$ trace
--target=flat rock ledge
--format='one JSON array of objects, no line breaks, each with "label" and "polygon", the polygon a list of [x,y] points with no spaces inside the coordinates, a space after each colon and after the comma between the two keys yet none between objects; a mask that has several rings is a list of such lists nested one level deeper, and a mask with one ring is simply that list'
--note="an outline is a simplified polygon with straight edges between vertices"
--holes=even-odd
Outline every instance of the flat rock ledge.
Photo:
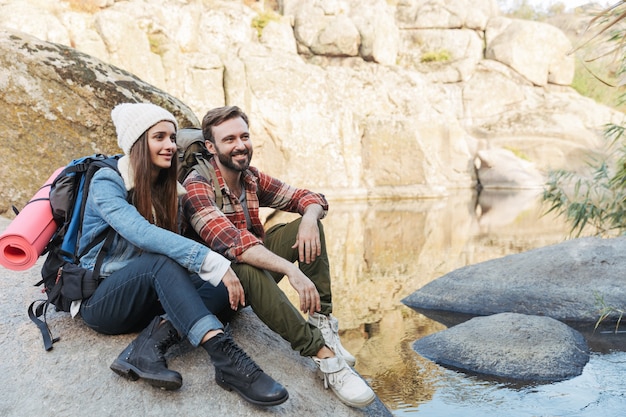
[{"label": "flat rock ledge", "polygon": [[580,375],[589,358],[589,350],[582,334],[563,323],[552,318],[514,313],[501,313],[494,315],[474,318],[453,327],[422,338],[414,342],[413,349],[426,358],[446,367],[499,378],[521,382],[554,382],[568,379]]},{"label": "flat rock ledge", "polygon": [[[231,417],[274,416],[391,417],[391,413],[378,398],[366,408],[358,409],[343,404],[323,383],[316,374],[316,366],[310,358],[301,357],[289,344],[265,326],[249,308],[245,308],[232,323],[233,338],[263,369],[288,389],[290,397],[285,403],[272,407],[258,407],[248,403],[235,393],[223,389],[214,382],[214,369],[205,351],[184,344],[168,353],[168,365],[183,374],[183,387],[176,391],[165,391],[153,388],[143,381],[129,381],[118,376],[109,369],[110,364],[136,335],[105,336],[92,331],[79,319],[71,319],[68,313],[49,312],[48,320],[54,335],[62,338],[51,351],[45,352],[38,328],[28,319],[27,307],[33,300],[41,297],[40,288],[32,286],[40,279],[41,257],[34,267],[26,271],[15,272],[0,266],[0,293],[6,302],[0,303],[0,349],[3,353],[0,368],[5,383],[0,394],[0,417],[20,417],[49,415],[71,417],[87,416],[98,417],[194,416],[198,415]],[[9,223],[8,219],[0,217],[0,233]]]}]

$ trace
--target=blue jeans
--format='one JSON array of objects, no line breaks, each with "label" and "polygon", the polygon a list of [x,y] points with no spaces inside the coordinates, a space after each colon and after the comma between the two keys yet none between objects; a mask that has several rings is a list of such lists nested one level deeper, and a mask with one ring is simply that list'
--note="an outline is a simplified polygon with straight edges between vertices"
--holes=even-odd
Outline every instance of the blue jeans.
[{"label": "blue jeans", "polygon": [[82,301],[80,313],[85,323],[95,331],[105,334],[118,334],[138,332],[145,328],[155,316],[166,313],[170,321],[179,332],[186,336],[192,345],[198,346],[208,331],[224,328],[212,311],[218,312],[228,307],[228,293],[222,282],[217,288],[204,281],[196,274],[191,273],[166,256],[148,253],[144,253],[125,267],[104,279],[90,298]]}]

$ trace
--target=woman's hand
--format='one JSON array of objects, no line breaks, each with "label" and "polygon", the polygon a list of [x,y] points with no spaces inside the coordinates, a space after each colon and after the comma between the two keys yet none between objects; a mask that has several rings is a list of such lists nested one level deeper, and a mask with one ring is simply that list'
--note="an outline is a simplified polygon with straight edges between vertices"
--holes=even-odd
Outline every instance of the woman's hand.
[{"label": "woman's hand", "polygon": [[231,268],[228,268],[225,275],[223,276],[222,281],[227,289],[229,294],[229,301],[231,309],[236,311],[240,304],[243,308],[245,305],[245,294],[242,286],[239,279]]}]

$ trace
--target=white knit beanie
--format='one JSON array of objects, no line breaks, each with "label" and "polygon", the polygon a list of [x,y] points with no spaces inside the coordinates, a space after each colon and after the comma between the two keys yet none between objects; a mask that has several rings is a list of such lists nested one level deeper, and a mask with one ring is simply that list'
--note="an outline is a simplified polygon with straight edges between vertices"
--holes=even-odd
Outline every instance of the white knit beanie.
[{"label": "white knit beanie", "polygon": [[114,107],[111,113],[112,120],[116,128],[118,144],[125,154],[129,155],[131,148],[140,137],[146,131],[156,124],[162,121],[168,121],[172,122],[178,131],[177,119],[168,111],[156,105],[149,103],[123,103]]}]

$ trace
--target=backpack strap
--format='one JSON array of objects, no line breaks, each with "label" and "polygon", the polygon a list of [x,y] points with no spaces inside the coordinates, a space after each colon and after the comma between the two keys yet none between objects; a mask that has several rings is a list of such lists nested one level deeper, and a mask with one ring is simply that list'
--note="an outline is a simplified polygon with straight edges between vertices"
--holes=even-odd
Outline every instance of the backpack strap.
[{"label": "backpack strap", "polygon": [[[42,335],[45,350],[48,351],[52,349],[54,343],[60,340],[60,337],[53,337],[47,322],[47,313],[50,302],[49,300],[55,298],[61,290],[61,285],[55,285],[50,294],[47,300],[36,300],[29,305],[28,310],[28,315],[31,320],[39,329]],[[95,288],[100,281],[99,276],[102,263],[106,254],[110,248],[117,233],[111,226],[99,234],[81,253],[79,259],[91,249],[104,240],[104,243],[97,256],[95,266],[92,275],[98,277],[98,281],[92,281]],[[41,284],[44,281],[40,281],[36,286]],[[39,319],[43,315],[43,320]]]},{"label": "backpack strap", "polygon": [[201,175],[206,179],[210,179],[212,183],[215,190],[216,206],[222,211],[223,205],[223,196],[221,188],[219,184],[215,170],[212,164],[205,158],[200,154],[195,154],[197,162],[193,169],[194,169]]},{"label": "backpack strap", "polygon": [[105,256],[108,252],[117,233],[112,227],[110,227],[101,233],[95,241],[96,243],[95,245],[92,241],[82,252],[79,259],[98,243],[102,241],[102,237],[104,234],[104,243],[97,256],[95,265],[92,274],[96,279],[92,281],[93,289],[94,292],[101,280],[100,275],[101,267]]},{"label": "backpack strap", "polygon": [[[29,318],[37,325],[42,335],[45,350],[48,351],[52,349],[54,343],[60,340],[60,337],[53,338],[50,330],[46,320],[46,316],[49,303],[47,300],[36,300],[29,305],[28,312]],[[43,321],[38,318],[43,315],[44,319]],[[35,306],[38,302],[39,304]]]},{"label": "backpack strap", "polygon": [[109,227],[105,238],[104,243],[97,256],[96,261],[94,268],[93,273],[98,279],[100,282],[100,274],[101,266],[105,256],[108,252],[117,233],[112,227]]}]

